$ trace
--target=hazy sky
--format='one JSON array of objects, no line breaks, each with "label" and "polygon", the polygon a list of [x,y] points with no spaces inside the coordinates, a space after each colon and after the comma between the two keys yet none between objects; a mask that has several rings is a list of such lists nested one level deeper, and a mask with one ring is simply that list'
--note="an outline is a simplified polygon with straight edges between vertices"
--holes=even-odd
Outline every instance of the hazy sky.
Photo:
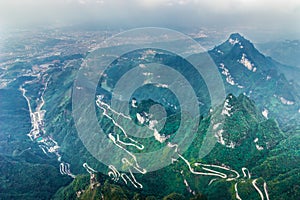
[{"label": "hazy sky", "polygon": [[269,32],[270,36],[279,36],[296,38],[300,38],[300,0],[0,0],[0,24],[1,28],[10,27],[41,25],[63,25],[96,22],[107,27],[134,27],[149,26],[178,27],[205,27],[218,29],[239,30],[245,30],[256,32]]}]

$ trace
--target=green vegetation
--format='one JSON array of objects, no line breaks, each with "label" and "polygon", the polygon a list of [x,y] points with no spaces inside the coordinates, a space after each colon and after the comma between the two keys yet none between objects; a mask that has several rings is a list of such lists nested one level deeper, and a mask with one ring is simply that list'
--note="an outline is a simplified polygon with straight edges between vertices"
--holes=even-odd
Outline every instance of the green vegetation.
[{"label": "green vegetation", "polygon": [[[136,179],[144,185],[142,190],[135,189],[129,181],[127,185],[120,179],[116,184],[106,174],[96,173],[96,180],[100,182],[98,186],[92,186],[90,177],[82,166],[86,161],[98,171],[105,172],[107,168],[92,156],[86,149],[78,136],[72,116],[72,103],[71,99],[73,82],[84,56],[80,54],[65,56],[51,56],[44,59],[37,59],[30,62],[16,62],[2,78],[18,77],[5,88],[0,90],[1,101],[0,106],[0,199],[53,199],[57,200],[88,199],[139,199],[143,200],[160,199],[164,200],[171,199],[214,200],[235,198],[235,183],[238,183],[239,195],[244,199],[258,199],[259,197],[252,184],[254,177],[259,187],[266,181],[271,199],[297,199],[300,195],[299,179],[300,175],[300,153],[299,120],[296,115],[299,107],[299,90],[277,71],[281,66],[258,52],[251,43],[237,35],[232,35],[244,41],[244,47],[234,46],[226,42],[209,52],[217,65],[224,64],[238,83],[245,88],[241,88],[225,83],[227,78],[223,77],[228,96],[225,100],[231,108],[228,115],[222,113],[225,105],[220,105],[209,112],[210,106],[209,93],[203,79],[187,61],[168,52],[159,52],[145,58],[141,64],[154,62],[171,66],[186,77],[195,90],[200,102],[201,120],[197,131],[193,131],[189,125],[191,121],[186,124],[183,140],[191,133],[194,140],[186,152],[180,152],[192,165],[198,162],[206,164],[225,165],[242,175],[242,167],[249,168],[253,179],[242,177],[238,180],[228,181],[218,178],[212,182],[212,177],[192,174],[185,162],[181,159],[166,167],[154,172],[149,172],[144,175],[137,174]],[[26,135],[30,130],[30,120],[26,102],[18,88],[22,83],[35,77],[21,75],[33,65],[45,64],[54,60],[59,60],[50,65],[48,71],[49,84],[44,96],[46,102],[43,108],[46,112],[45,116],[45,132],[59,143],[62,159],[70,163],[72,173],[77,175],[74,180],[59,173],[59,163],[54,155],[45,155],[36,142],[31,141]],[[148,113],[151,106],[157,104],[166,108],[167,119],[161,133],[168,135],[173,139],[180,124],[180,105],[175,95],[167,89],[149,85],[145,85],[131,96],[137,99],[138,107],[130,109],[130,115],[137,126],[141,126],[136,117],[137,113]],[[105,94],[108,102],[111,97],[110,93],[101,88],[106,80],[106,88],[114,87],[121,76],[133,67],[141,63],[139,59],[143,54],[143,50],[123,55],[129,59],[118,59],[104,72],[108,75],[100,80],[97,94]],[[211,125],[218,121],[222,124],[215,131],[222,130],[219,140],[208,155],[201,157],[199,152],[204,140],[213,129]],[[153,138],[134,138],[146,145],[142,153],[158,149],[166,145],[166,143],[161,144]],[[248,57],[258,68],[255,74],[236,61],[246,52]],[[98,109],[99,121],[106,133],[118,132],[108,118],[100,116],[102,111]],[[40,91],[40,84],[36,83],[26,87],[33,104]],[[45,41],[46,45],[55,45],[61,43],[59,39]],[[280,96],[296,103],[289,105],[283,104]],[[269,113],[268,120],[260,113],[266,107]],[[168,150],[162,153],[163,159],[168,158]],[[139,151],[133,148],[127,148],[134,153]],[[189,191],[184,181],[186,181],[193,192]],[[201,170],[201,167],[194,166],[194,170]],[[221,50],[224,54],[220,54],[215,50]],[[267,81],[267,76],[273,77]]]}]

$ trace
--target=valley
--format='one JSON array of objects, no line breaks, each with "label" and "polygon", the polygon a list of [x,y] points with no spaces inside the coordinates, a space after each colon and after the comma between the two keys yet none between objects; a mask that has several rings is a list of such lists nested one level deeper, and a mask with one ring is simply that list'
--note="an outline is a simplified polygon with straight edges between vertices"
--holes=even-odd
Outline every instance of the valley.
[{"label": "valley", "polygon": [[[198,84],[202,83],[187,64],[172,54],[148,50],[126,55],[111,65],[95,94],[94,104],[100,126],[105,128],[107,142],[123,153],[111,155],[111,159],[116,159],[123,168],[119,169],[115,164],[104,166],[88,152],[78,136],[72,116],[72,90],[81,88],[72,88],[74,79],[87,54],[98,46],[98,41],[106,36],[101,33],[90,33],[90,37],[83,37],[84,33],[71,33],[67,38],[62,38],[53,45],[43,49],[44,53],[27,49],[31,56],[21,51],[1,63],[1,97],[8,99],[0,103],[3,110],[2,121],[12,124],[12,113],[20,114],[20,125],[15,122],[16,129],[9,131],[6,125],[1,124],[2,131],[0,136],[1,148],[1,157],[0,168],[2,185],[8,185],[16,177],[26,177],[26,173],[17,174],[18,170],[28,170],[27,174],[36,174],[36,179],[51,180],[49,184],[45,183],[43,187],[51,186],[51,194],[36,194],[30,198],[53,199],[61,199],[61,195],[74,199],[79,199],[96,193],[104,198],[116,191],[130,199],[137,193],[144,198],[158,194],[156,199],[162,199],[174,192],[192,199],[200,194],[210,199],[259,199],[263,200],[282,199],[290,195],[290,199],[297,199],[298,194],[299,154],[299,94],[296,84],[288,80],[280,72],[284,65],[276,63],[256,50],[252,43],[239,34],[233,34],[221,44],[208,51],[215,63],[223,80],[227,96],[222,105],[211,108],[205,92],[201,93]],[[123,113],[113,108],[110,101],[111,89],[122,74],[134,66],[144,66],[152,62],[169,65],[176,69],[185,68],[181,71],[186,77],[191,76],[190,82],[198,89],[198,101],[201,108],[201,121],[193,135],[189,135],[189,128],[185,127],[186,133],[182,137],[192,137],[193,141],[186,151],[181,151],[179,143],[173,142],[180,123],[181,104],[176,100],[171,100],[175,95],[165,91],[171,88],[166,84],[154,84],[137,91],[128,103],[129,113]],[[163,149],[160,156],[171,164],[155,172],[150,169],[158,160],[140,160],[140,154]],[[6,188],[13,187],[1,188],[0,199],[19,198],[15,192]],[[150,112],[153,105],[165,109],[160,120]],[[213,144],[210,153],[201,157],[202,146],[204,142]],[[92,176],[96,177],[95,186],[92,191],[90,182]],[[82,38],[78,44],[72,44],[73,38]],[[134,126],[143,131],[132,133]],[[147,78],[151,79],[151,74],[144,74]],[[13,98],[8,98],[8,94],[14,94]],[[145,138],[137,138],[138,133]],[[45,41],[41,35],[38,40]],[[74,45],[71,49],[67,43]],[[40,41],[31,44],[39,45]],[[33,180],[34,184],[41,180]],[[173,84],[179,84],[176,79]],[[16,168],[10,166],[15,163]],[[29,195],[20,189],[23,194]],[[50,54],[55,51],[60,53]]]}]

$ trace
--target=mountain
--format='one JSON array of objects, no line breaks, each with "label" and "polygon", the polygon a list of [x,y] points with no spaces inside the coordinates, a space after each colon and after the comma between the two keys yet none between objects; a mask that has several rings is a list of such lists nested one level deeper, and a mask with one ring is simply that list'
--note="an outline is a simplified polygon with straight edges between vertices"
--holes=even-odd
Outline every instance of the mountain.
[{"label": "mountain", "polygon": [[[207,117],[202,120],[198,134],[190,148],[185,155],[191,158],[196,158],[199,154],[199,150],[205,138],[210,131],[209,123],[213,122],[211,130],[218,141],[210,153],[200,160],[206,163],[212,163],[224,166],[229,166],[233,169],[240,171],[244,168],[250,169],[253,179],[256,177],[261,177],[267,182],[270,198],[275,199],[283,199],[290,195],[296,198],[298,192],[292,187],[280,193],[274,188],[286,188],[286,185],[294,185],[296,188],[298,184],[294,178],[300,169],[297,164],[300,160],[298,139],[299,141],[299,132],[294,134],[294,136],[288,136],[280,130],[277,122],[272,119],[266,119],[255,105],[254,102],[244,95],[236,96],[229,94],[223,104],[213,111]],[[234,184],[222,179],[216,180],[213,184],[209,184],[211,179],[204,181],[206,177],[201,177],[203,186],[207,184],[211,185],[208,190],[204,193],[210,199],[236,199],[229,196],[235,194],[230,188]],[[250,180],[244,179],[246,183],[239,192],[239,196],[243,199],[260,199],[255,192],[249,193],[252,189]],[[225,120],[221,124],[217,118],[224,114]],[[292,148],[287,148],[282,149],[288,142]],[[280,179],[284,177],[285,182],[278,182],[277,179]],[[286,155],[287,163],[281,161]],[[224,191],[230,191],[227,197]],[[292,140],[298,138],[296,142]],[[193,183],[193,179],[188,181]],[[197,187],[197,185],[192,186]]]},{"label": "mountain", "polygon": [[[127,138],[120,136],[125,141],[120,146],[125,147],[133,141],[142,143],[145,147],[142,151],[132,145],[127,148],[132,154],[149,151],[164,147],[175,155],[172,164],[159,170],[142,174],[119,173],[101,163],[89,153],[78,134],[72,114],[73,110],[72,99],[74,81],[85,56],[81,54],[48,56],[13,62],[0,70],[3,81],[0,95],[4,100],[0,102],[1,114],[0,145],[0,184],[0,199],[67,199],[162,199],[239,199],[261,199],[260,191],[266,200],[268,194],[271,199],[297,199],[299,195],[300,152],[299,141],[299,88],[296,83],[287,79],[279,70],[285,66],[260,53],[250,41],[237,33],[231,35],[225,42],[208,52],[216,64],[223,80],[227,95],[218,106],[212,107],[209,98],[208,89],[203,79],[186,60],[175,54],[161,50],[142,49],[125,54],[110,64],[99,83],[95,95],[95,108],[99,124],[105,129],[109,143],[113,145],[117,141],[115,136],[125,130],[131,130],[132,125],[139,127],[151,127],[151,138]],[[136,66],[143,68],[150,63],[157,63],[170,66],[186,78],[195,90],[201,115],[199,125],[191,134],[191,127],[184,127],[182,139],[192,137],[192,143],[184,152],[177,148],[173,141],[181,121],[181,105],[175,94],[169,90],[168,85],[158,84],[149,84],[137,89],[132,95],[131,102],[125,102],[129,109],[130,122],[121,124],[122,129],[118,128],[109,117],[117,113],[109,107],[113,90],[120,78]],[[157,122],[150,123],[154,105],[156,109],[165,108]],[[152,125],[162,121],[166,122],[159,134],[153,130]],[[148,81],[155,76],[150,73],[144,73]],[[176,79],[174,85],[182,83]],[[119,113],[118,120],[125,114]],[[113,53],[116,47],[109,47]],[[109,151],[104,153],[112,157]]]},{"label": "mountain", "polygon": [[281,70],[287,67],[260,53],[251,42],[239,34],[236,33],[231,35],[225,42],[209,51],[209,53],[219,68],[223,78],[227,92],[237,95],[241,93],[245,94],[255,101],[261,112],[268,113],[268,117],[275,118],[283,127],[288,122],[294,121],[294,125],[299,125],[300,114],[299,105],[300,90],[298,85],[294,82],[288,81],[286,77],[281,72]]},{"label": "mountain", "polygon": [[[266,119],[256,106],[254,102],[242,94],[236,97],[230,93],[222,104],[201,120],[200,126],[191,145],[183,155],[190,165],[197,166],[195,163],[204,163],[212,170],[217,170],[226,174],[230,177],[234,177],[234,171],[240,174],[240,178],[231,180],[218,177],[193,174],[184,160],[179,159],[174,163],[162,169],[136,177],[144,186],[144,190],[136,190],[132,186],[121,183],[116,184],[99,174],[97,175],[101,183],[98,188],[91,189],[89,178],[85,177],[86,182],[82,180],[83,176],[78,176],[69,186],[57,192],[56,197],[73,196],[80,191],[79,199],[94,199],[95,194],[102,196],[106,199],[111,199],[115,194],[123,199],[133,199],[138,196],[142,199],[150,198],[149,196],[155,195],[155,199],[167,199],[168,194],[176,192],[185,196],[177,199],[181,199],[194,198],[191,193],[195,192],[203,198],[214,199],[233,199],[236,194],[234,186],[237,182],[239,186],[238,194],[243,199],[259,199],[259,194],[253,187],[252,182],[257,179],[262,184],[266,181],[271,199],[283,199],[289,195],[292,199],[297,199],[297,179],[300,168],[297,164],[300,160],[298,134],[292,136],[288,136],[281,131],[276,121],[272,119]],[[210,131],[213,133],[213,137],[217,138],[217,142],[211,152],[203,158],[199,158],[199,151]],[[244,170],[248,171],[251,175],[248,177],[243,176]],[[219,116],[224,116],[225,120],[221,123],[218,120]],[[289,164],[281,161],[284,157]],[[290,189],[283,190],[288,185]],[[195,166],[195,170],[201,170]]]},{"label": "mountain", "polygon": [[[247,167],[257,166],[260,156],[262,156],[271,149],[272,149],[285,137],[275,120],[271,119],[267,119],[262,115],[253,102],[247,97],[243,95],[236,97],[230,93],[227,97],[223,105],[212,112],[209,118],[212,123],[213,121],[213,131],[218,140],[218,144],[206,158],[211,162],[219,157],[218,162],[230,165],[235,168],[241,168],[246,165]],[[218,119],[221,115],[225,116],[225,120],[219,123]],[[239,153],[243,151],[243,155]]]}]

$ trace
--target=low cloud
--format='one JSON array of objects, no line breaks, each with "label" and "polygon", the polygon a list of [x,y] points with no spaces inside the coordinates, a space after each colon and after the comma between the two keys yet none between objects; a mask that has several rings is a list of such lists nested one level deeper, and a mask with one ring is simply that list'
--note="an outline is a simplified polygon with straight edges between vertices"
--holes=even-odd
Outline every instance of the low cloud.
[{"label": "low cloud", "polygon": [[273,0],[175,0],[75,0],[9,0],[11,1],[0,0],[0,24],[3,26],[33,26],[37,24],[41,25],[62,24],[62,25],[86,23],[91,21],[98,22],[106,27],[112,26],[123,27],[155,26],[174,27],[206,27],[235,29],[243,27],[248,30],[252,29],[263,30],[272,30],[281,34],[286,33],[300,35],[300,24],[297,22],[300,17],[300,1],[296,0],[275,1]]}]

